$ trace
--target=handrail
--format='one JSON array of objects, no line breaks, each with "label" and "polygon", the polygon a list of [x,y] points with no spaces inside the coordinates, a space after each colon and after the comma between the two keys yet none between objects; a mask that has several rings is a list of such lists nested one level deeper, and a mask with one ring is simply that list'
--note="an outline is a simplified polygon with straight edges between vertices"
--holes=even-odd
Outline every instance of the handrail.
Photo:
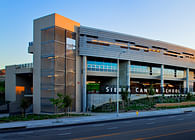
[{"label": "handrail", "polygon": [[24,63],[26,64],[22,64],[16,65],[16,68],[33,68],[33,63]]}]

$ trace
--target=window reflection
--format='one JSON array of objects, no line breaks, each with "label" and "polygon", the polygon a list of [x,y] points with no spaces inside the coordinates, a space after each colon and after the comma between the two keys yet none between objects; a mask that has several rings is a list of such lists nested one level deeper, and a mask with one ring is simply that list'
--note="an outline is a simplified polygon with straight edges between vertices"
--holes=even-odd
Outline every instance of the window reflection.
[{"label": "window reflection", "polygon": [[131,65],[131,69],[130,67],[131,71],[131,73],[140,74],[145,74],[149,75],[150,73],[150,67],[146,66],[136,65]]},{"label": "window reflection", "polygon": [[87,70],[89,71],[93,71],[108,72],[116,72],[117,70],[117,63],[110,62],[96,61],[88,60],[87,63]]},{"label": "window reflection", "polygon": [[66,41],[66,43],[67,49],[72,50],[74,50],[76,45],[75,41],[76,42],[75,40],[71,38],[67,38]]},{"label": "window reflection", "polygon": [[157,67],[152,67],[152,75],[159,76],[161,72],[161,69]]},{"label": "window reflection", "polygon": [[175,70],[173,69],[169,69],[165,68],[164,71],[164,76],[171,77],[175,77]]},{"label": "window reflection", "polygon": [[184,71],[182,70],[177,70],[176,73],[177,78],[184,78]]}]

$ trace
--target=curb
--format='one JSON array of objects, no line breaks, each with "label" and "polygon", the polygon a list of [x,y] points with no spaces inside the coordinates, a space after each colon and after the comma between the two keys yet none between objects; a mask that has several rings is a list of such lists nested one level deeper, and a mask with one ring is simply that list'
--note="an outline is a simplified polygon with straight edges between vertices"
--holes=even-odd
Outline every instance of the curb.
[{"label": "curb", "polygon": [[58,125],[48,126],[43,126],[39,127],[27,128],[26,126],[22,126],[9,128],[4,128],[0,129],[0,133],[5,133],[14,132],[25,131],[36,130],[47,129],[58,128],[63,127],[78,126],[82,125],[95,124],[102,123],[115,122],[119,121],[132,120],[136,120],[149,118],[162,117],[167,116],[180,115],[192,112],[193,111],[183,111],[185,112],[170,114],[164,114],[160,115],[146,116],[139,117],[125,118],[121,118],[109,120],[102,120],[98,121],[84,122],[79,123],[67,124]]}]

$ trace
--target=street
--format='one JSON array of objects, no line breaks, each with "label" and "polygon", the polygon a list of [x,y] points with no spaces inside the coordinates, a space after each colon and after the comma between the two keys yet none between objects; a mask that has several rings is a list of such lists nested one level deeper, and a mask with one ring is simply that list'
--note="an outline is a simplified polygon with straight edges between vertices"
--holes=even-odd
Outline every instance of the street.
[{"label": "street", "polygon": [[102,140],[120,140],[118,139],[125,140],[184,140],[182,139],[191,140],[195,140],[195,113],[191,112],[192,113],[187,113],[180,115],[168,116],[160,117],[156,117],[144,119],[130,120],[119,121],[106,123],[101,123],[85,125],[66,127],[62,127],[49,129],[45,129],[28,131],[15,132],[7,133],[0,133],[0,140],[57,140],[69,140],[67,139],[76,140],[88,140],[92,139],[97,140],[101,139]]}]

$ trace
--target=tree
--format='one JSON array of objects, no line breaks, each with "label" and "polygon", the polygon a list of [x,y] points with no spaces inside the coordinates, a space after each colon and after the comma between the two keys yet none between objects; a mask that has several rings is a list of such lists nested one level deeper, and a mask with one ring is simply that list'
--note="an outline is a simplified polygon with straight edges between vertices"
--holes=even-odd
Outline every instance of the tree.
[{"label": "tree", "polygon": [[[148,95],[154,95],[155,94],[155,90],[153,86],[153,84],[151,84],[148,91],[147,96],[148,101],[151,102],[150,97],[149,99]],[[152,100],[153,102],[153,97]]]},{"label": "tree", "polygon": [[70,106],[72,102],[72,100],[69,95],[63,95],[60,93],[57,94],[58,97],[55,99],[54,98],[50,100],[52,103],[53,104],[59,109],[64,110],[65,114],[67,112],[67,108],[70,107]]},{"label": "tree", "polygon": [[155,91],[153,85],[151,84],[149,88],[149,90],[148,94],[150,95],[154,95],[155,93]]},{"label": "tree", "polygon": [[20,106],[23,110],[24,118],[26,115],[26,109],[27,109],[29,105],[27,100],[23,98],[21,102]]}]

